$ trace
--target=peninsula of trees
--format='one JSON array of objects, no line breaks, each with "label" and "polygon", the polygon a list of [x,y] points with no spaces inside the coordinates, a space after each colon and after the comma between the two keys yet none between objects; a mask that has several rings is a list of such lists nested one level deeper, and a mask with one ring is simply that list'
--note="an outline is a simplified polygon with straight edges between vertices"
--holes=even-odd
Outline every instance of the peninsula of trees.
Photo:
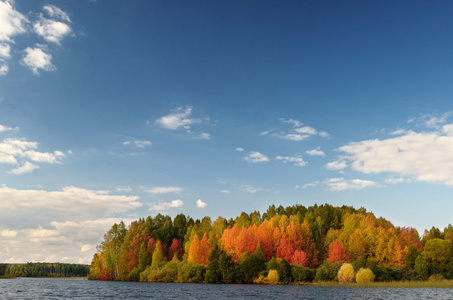
[{"label": "peninsula of trees", "polygon": [[30,263],[10,264],[0,264],[0,277],[87,277],[89,270],[89,266],[81,264],[55,263]]},{"label": "peninsula of trees", "polygon": [[373,213],[347,206],[337,207],[326,205],[307,207],[300,205],[281,207],[270,206],[262,215],[256,211],[249,214],[242,212],[238,218],[228,220],[219,216],[214,222],[208,216],[196,221],[182,214],[177,215],[174,219],[160,214],[133,222],[128,227],[122,222],[113,225],[104,238],[93,258],[88,278],[95,280],[110,280],[164,282],[254,283],[279,283],[326,281],[371,281],[425,280],[429,278],[453,278],[453,227],[450,225],[442,231],[437,228],[425,231],[422,238],[414,228],[396,227],[384,218],[376,218]]}]

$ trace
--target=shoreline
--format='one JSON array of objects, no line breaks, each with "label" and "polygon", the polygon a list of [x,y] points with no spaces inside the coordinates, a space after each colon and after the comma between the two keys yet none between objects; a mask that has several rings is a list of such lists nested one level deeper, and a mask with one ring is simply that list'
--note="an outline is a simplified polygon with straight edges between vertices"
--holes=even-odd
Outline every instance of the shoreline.
[{"label": "shoreline", "polygon": [[441,280],[437,281],[399,281],[381,282],[359,283],[349,283],[329,282],[325,282],[309,283],[311,282],[303,283],[293,283],[296,285],[312,286],[327,287],[332,287],[371,288],[453,288],[453,280]]}]

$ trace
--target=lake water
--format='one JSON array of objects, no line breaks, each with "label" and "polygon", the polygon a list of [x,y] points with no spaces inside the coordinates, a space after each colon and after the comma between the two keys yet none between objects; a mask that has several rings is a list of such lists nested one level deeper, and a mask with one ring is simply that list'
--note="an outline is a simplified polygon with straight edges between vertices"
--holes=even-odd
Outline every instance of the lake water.
[{"label": "lake water", "polygon": [[51,279],[20,278],[16,279],[6,279],[0,280],[0,299],[214,299],[218,300],[225,299],[325,299],[333,300],[342,299],[430,299],[436,300],[453,299],[453,289],[437,289],[419,288],[415,289],[397,288],[354,288],[332,287],[296,286],[233,285],[197,284],[162,283],[114,282],[91,281],[79,279]]}]

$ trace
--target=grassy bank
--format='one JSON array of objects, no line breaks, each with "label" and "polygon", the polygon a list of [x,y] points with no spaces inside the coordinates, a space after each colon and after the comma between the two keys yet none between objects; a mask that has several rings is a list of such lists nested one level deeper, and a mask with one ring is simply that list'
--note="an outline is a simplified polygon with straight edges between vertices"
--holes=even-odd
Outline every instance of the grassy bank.
[{"label": "grassy bank", "polygon": [[323,282],[311,283],[305,284],[312,286],[335,287],[365,287],[388,288],[453,288],[453,280],[441,280],[437,281],[399,281],[385,282],[381,282],[361,283],[363,284],[355,283],[350,283],[328,282]]}]

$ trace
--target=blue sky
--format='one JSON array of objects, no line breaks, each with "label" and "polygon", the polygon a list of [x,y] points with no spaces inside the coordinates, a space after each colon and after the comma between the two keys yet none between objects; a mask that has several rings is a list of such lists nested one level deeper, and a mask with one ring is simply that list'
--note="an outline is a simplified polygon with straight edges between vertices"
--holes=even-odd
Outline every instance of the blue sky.
[{"label": "blue sky", "polygon": [[51,1],[0,0],[0,262],[53,261],[89,263],[105,231],[120,220],[130,221],[159,213],[174,216],[181,213],[197,218],[235,217],[242,212],[265,211],[269,205],[322,204],[362,206],[400,226],[413,226],[421,233],[432,226],[443,228],[451,222],[453,173],[452,40],[453,24],[450,13],[453,3],[446,1],[285,1],[123,1],[89,0]]}]

